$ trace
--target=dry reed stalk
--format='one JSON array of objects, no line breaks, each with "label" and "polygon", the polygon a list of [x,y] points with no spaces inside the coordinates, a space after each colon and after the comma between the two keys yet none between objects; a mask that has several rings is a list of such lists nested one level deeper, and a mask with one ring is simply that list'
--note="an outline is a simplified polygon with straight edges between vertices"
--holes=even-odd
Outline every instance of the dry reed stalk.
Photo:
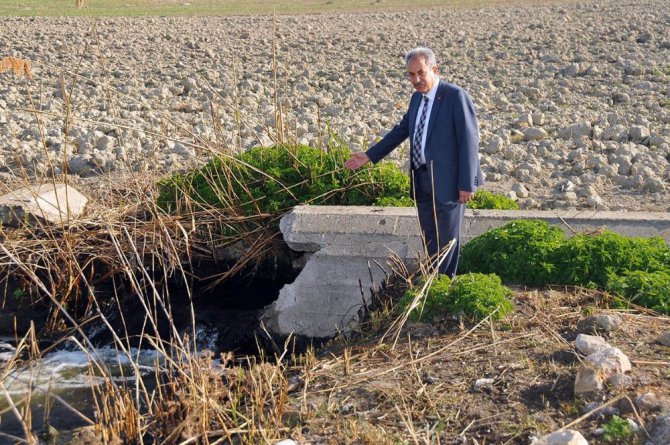
[{"label": "dry reed stalk", "polygon": [[29,60],[17,58],[10,56],[0,59],[0,73],[11,70],[15,76],[20,77],[32,78],[31,69],[31,63]]}]

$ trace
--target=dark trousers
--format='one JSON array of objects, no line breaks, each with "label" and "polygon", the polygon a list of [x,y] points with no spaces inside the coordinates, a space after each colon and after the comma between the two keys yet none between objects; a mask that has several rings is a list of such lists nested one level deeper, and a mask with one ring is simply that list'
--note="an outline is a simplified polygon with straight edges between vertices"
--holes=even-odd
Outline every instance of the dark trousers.
[{"label": "dark trousers", "polygon": [[434,261],[438,260],[437,253],[445,248],[453,238],[457,241],[455,245],[440,265],[439,272],[453,278],[457,270],[460,247],[460,231],[465,209],[465,205],[457,201],[441,203],[433,199],[433,188],[430,171],[425,166],[414,170],[414,191],[420,226],[426,243],[427,253]]}]

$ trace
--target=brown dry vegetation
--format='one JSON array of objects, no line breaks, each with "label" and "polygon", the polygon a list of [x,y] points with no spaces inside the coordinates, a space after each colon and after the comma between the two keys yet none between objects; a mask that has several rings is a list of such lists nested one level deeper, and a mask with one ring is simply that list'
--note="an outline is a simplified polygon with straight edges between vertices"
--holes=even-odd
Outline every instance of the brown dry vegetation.
[{"label": "brown dry vegetation", "polygon": [[[392,319],[384,310],[374,313],[356,340],[337,339],[319,350],[296,356],[283,355],[277,362],[249,360],[240,365],[227,353],[218,367],[208,357],[191,359],[164,377],[153,417],[143,415],[142,422],[149,431],[162,432],[164,443],[220,443],[271,444],[289,436],[301,444],[529,444],[530,438],[564,428],[580,429],[591,443],[606,443],[589,435],[609,418],[597,409],[582,416],[585,404],[590,400],[602,402],[601,408],[615,407],[642,426],[640,434],[624,443],[644,443],[647,427],[657,413],[637,410],[634,400],[643,393],[670,394],[667,348],[655,342],[670,320],[644,312],[622,312],[606,309],[607,296],[590,290],[564,289],[516,289],[514,315],[496,324],[487,319],[477,325],[448,316],[434,325],[408,323],[397,338],[384,334]],[[571,345],[577,333],[583,331],[588,314],[603,312],[619,315],[624,320],[620,329],[607,335],[609,343],[623,350],[633,362],[633,385],[625,389],[610,388],[593,399],[577,399],[573,394],[574,378],[582,356]],[[492,379],[494,383],[475,390],[474,382],[482,377]]]},{"label": "brown dry vegetation", "polygon": [[9,56],[0,60],[0,73],[6,72],[11,70],[15,76],[20,78],[24,76],[27,78],[31,78],[31,61]]}]

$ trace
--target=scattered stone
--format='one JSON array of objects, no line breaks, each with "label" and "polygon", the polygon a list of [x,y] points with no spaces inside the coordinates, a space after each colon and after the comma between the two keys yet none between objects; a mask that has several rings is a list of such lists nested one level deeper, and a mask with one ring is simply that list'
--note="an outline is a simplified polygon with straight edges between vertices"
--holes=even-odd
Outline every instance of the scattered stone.
[{"label": "scattered stone", "polygon": [[631,387],[633,383],[633,381],[631,377],[625,374],[614,374],[610,379],[610,384],[616,388],[623,389]]},{"label": "scattered stone", "polygon": [[13,191],[0,197],[0,222],[4,225],[12,227],[18,227],[25,223],[35,219],[45,222],[56,224],[67,224],[82,213],[87,203],[87,198],[74,188],[63,184],[43,184],[38,186],[26,187]]},{"label": "scattered stone", "polygon": [[670,347],[670,331],[667,331],[663,333],[659,339],[659,343],[662,345],[669,347]]},{"label": "scattered stone", "polygon": [[564,139],[576,139],[582,137],[591,137],[592,133],[592,128],[590,122],[585,122],[568,126],[570,127],[560,128],[558,131],[559,136]]},{"label": "scattered stone", "polygon": [[481,391],[485,388],[489,388],[493,386],[494,382],[494,379],[488,378],[481,378],[476,380],[472,388],[476,391]]},{"label": "scattered stone", "polygon": [[622,322],[622,318],[616,314],[599,314],[595,316],[595,320],[599,327],[603,329],[606,332],[612,332],[618,330]]},{"label": "scattered stone", "polygon": [[578,350],[583,354],[587,355],[612,347],[601,337],[583,334],[579,334],[575,341],[575,345]]},{"label": "scattered stone", "polygon": [[574,391],[576,395],[592,393],[602,390],[606,382],[615,374],[622,374],[631,370],[631,365],[628,357],[617,348],[612,347],[606,349],[600,350],[588,355],[581,365],[577,373]]},{"label": "scattered stone", "polygon": [[656,419],[648,428],[649,433],[651,442],[655,445],[665,445],[670,444],[670,416],[664,416]]},{"label": "scattered stone", "polygon": [[518,183],[515,183],[512,187],[512,192],[514,192],[515,196],[519,198],[526,198],[529,196],[529,192],[527,188],[522,184]]},{"label": "scattered stone", "polygon": [[524,140],[529,141],[538,141],[547,138],[548,134],[543,128],[536,127],[527,128],[523,133]]},{"label": "scattered stone", "polygon": [[648,128],[647,127],[639,126],[634,126],[629,129],[629,135],[632,140],[637,141],[641,141],[646,138],[649,137],[650,133]]},{"label": "scattered stone", "polygon": [[564,430],[566,431],[555,432],[538,439],[534,439],[531,443],[531,445],[588,445],[587,441],[580,432],[573,430]]},{"label": "scattered stone", "polygon": [[656,394],[652,392],[648,392],[640,395],[636,398],[635,402],[638,408],[642,411],[649,412],[653,412],[670,413],[670,398],[666,397],[662,398]]}]

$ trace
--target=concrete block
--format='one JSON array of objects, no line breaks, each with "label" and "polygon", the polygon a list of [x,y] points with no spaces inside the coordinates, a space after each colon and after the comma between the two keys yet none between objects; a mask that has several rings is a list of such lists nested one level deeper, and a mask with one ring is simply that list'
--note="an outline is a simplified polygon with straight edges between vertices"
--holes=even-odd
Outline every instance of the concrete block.
[{"label": "concrete block", "polygon": [[[281,220],[280,227],[285,241],[291,249],[303,252],[315,252],[308,260],[295,282],[285,286],[280,292],[279,299],[265,309],[263,319],[269,330],[281,335],[298,334],[318,338],[329,337],[341,331],[348,332],[358,319],[358,312],[370,298],[371,288],[379,286],[389,271],[388,258],[394,253],[408,264],[416,267],[418,256],[423,253],[416,208],[320,206],[298,206]],[[662,237],[670,244],[670,213],[573,211],[528,211],[466,210],[462,234],[463,244],[491,229],[518,219],[539,219],[561,227],[569,237],[577,232],[597,232],[606,228],[627,236],[650,237]]]}]

